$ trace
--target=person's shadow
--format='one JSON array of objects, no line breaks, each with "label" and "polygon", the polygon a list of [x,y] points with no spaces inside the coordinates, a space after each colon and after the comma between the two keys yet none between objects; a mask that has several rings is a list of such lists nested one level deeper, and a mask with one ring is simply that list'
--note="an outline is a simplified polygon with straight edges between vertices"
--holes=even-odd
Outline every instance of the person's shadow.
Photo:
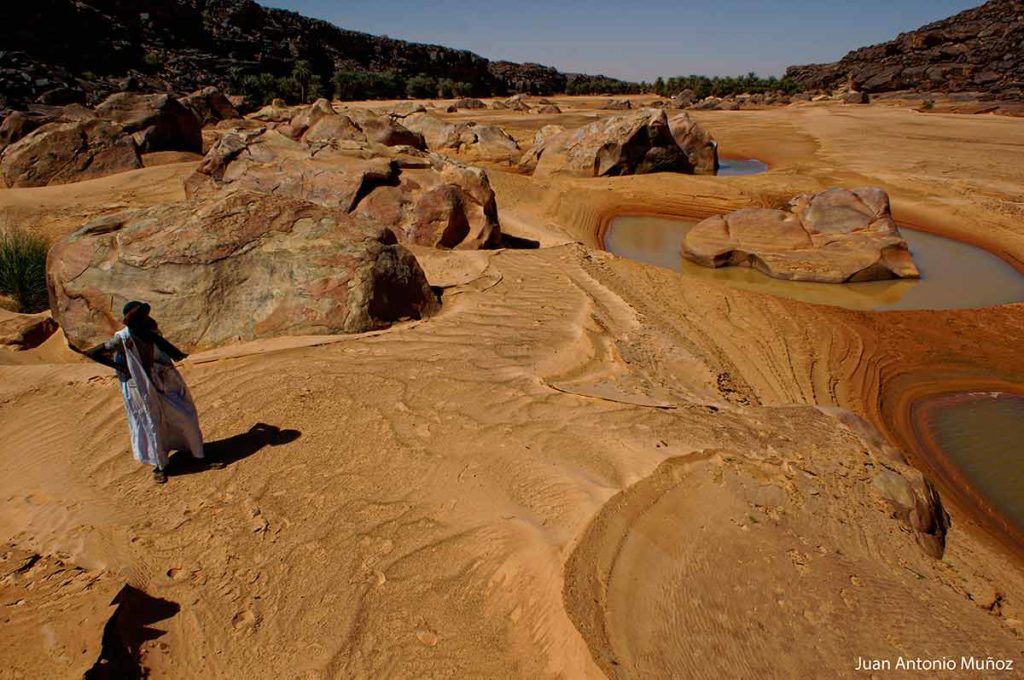
[{"label": "person's shadow", "polygon": [[151,596],[143,591],[126,584],[110,603],[117,606],[105,625],[102,634],[100,655],[96,662],[84,675],[84,680],[140,680],[148,675],[141,664],[141,647],[144,642],[162,637],[166,633],[149,625],[175,616],[180,610],[180,606],[175,602]]},{"label": "person's shadow", "polygon": [[264,423],[257,423],[246,432],[226,438],[204,443],[205,460],[196,460],[187,452],[178,452],[171,456],[166,472],[170,476],[180,476],[207,471],[209,463],[220,462],[227,466],[252,455],[269,446],[280,446],[297,440],[301,435],[299,430],[284,429]]}]

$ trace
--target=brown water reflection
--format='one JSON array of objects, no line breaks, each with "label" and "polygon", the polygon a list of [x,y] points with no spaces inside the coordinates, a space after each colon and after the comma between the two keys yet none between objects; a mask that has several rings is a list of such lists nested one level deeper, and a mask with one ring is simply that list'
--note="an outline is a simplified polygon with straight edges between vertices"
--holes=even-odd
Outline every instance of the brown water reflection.
[{"label": "brown water reflection", "polygon": [[1024,277],[1003,260],[980,248],[924,232],[903,228],[901,232],[908,243],[922,276],[921,280],[897,280],[841,284],[828,284],[777,280],[748,267],[707,268],[684,259],[679,253],[681,242],[686,232],[695,223],[673,218],[642,216],[619,216],[609,224],[604,239],[605,249],[620,256],[674,270],[686,277],[727,284],[741,289],[798,299],[806,302],[831,305],[861,310],[936,309],[975,308],[1024,301]]}]

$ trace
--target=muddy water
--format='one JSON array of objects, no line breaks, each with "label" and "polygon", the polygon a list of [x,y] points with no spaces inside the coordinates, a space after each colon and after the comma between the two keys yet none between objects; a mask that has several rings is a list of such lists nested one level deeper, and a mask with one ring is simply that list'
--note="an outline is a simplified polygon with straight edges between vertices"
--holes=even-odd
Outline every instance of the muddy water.
[{"label": "muddy water", "polygon": [[1003,260],[980,248],[920,231],[900,229],[922,274],[921,280],[897,280],[842,284],[828,284],[777,280],[748,267],[707,268],[685,260],[679,253],[681,241],[693,223],[676,219],[645,216],[619,216],[610,223],[605,236],[605,248],[617,255],[674,270],[687,277],[728,284],[738,288],[797,299],[807,302],[864,310],[933,309],[975,308],[1024,301],[1024,277]]},{"label": "muddy water", "polygon": [[717,175],[722,176],[730,176],[760,174],[768,171],[769,167],[766,163],[755,159],[730,159],[720,159]]},{"label": "muddy water", "polygon": [[927,441],[958,468],[969,484],[1020,530],[1024,532],[1024,396],[1001,392],[974,392],[942,395],[922,400],[914,405],[913,421],[920,430],[918,437]]}]

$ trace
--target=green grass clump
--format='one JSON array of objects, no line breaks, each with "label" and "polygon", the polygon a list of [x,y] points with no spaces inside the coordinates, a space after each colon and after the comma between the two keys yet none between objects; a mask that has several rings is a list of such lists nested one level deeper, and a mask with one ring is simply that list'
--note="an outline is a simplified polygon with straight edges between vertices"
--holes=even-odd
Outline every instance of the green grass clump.
[{"label": "green grass clump", "polygon": [[0,232],[0,295],[5,295],[14,299],[22,313],[34,313],[48,309],[49,303],[46,281],[46,258],[49,245],[45,238],[21,229],[11,229]]}]

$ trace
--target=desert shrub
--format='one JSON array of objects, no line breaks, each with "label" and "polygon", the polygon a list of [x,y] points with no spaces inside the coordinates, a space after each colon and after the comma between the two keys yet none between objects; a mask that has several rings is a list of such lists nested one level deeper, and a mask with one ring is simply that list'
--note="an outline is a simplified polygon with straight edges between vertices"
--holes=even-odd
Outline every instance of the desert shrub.
[{"label": "desert shrub", "polygon": [[46,279],[46,258],[49,244],[45,238],[22,229],[9,229],[0,232],[0,294],[9,296],[14,299],[22,313],[32,313],[42,311],[49,307]]}]

